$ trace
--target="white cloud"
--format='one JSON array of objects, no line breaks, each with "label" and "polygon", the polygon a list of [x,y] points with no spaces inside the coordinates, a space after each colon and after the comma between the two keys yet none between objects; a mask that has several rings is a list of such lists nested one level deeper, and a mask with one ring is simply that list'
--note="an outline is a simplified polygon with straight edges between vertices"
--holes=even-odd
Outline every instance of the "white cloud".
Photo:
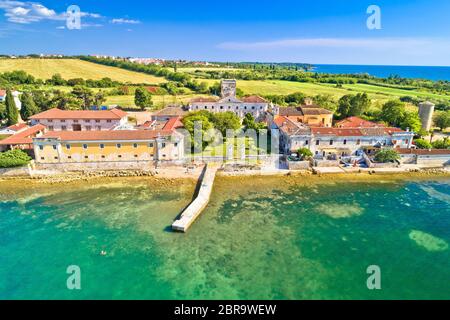
[{"label": "white cloud", "polygon": [[121,18],[111,19],[111,23],[116,24],[139,24],[142,22],[138,20],[127,19]]},{"label": "white cloud", "polygon": [[380,49],[391,49],[409,47],[418,47],[430,44],[430,41],[425,39],[401,38],[329,38],[303,38],[301,39],[287,39],[270,41],[254,42],[225,42],[218,45],[218,48],[230,50],[244,50],[267,49],[305,48],[321,47],[326,48],[357,48]]},{"label": "white cloud", "polygon": [[[36,2],[26,1],[22,1],[0,0],[0,10],[3,10],[5,16],[9,22],[21,24],[28,24],[47,20],[48,21],[62,21],[66,20],[67,14],[66,12],[57,13],[56,11],[41,4]],[[97,19],[102,18],[100,14],[84,12],[81,12],[81,17],[88,18]]]}]

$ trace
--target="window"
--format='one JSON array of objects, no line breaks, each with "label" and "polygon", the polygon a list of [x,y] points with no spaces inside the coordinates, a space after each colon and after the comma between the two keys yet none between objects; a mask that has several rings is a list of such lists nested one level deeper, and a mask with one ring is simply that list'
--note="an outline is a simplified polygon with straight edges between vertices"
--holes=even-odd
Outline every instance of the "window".
[{"label": "window", "polygon": [[88,147],[88,145],[87,144],[83,144],[83,149],[87,149]]},{"label": "window", "polygon": [[84,156],[85,159],[88,159],[88,156]]},{"label": "window", "polygon": [[62,126],[61,129],[62,130],[64,131],[68,129],[67,128],[66,126]]},{"label": "window", "polygon": [[71,149],[71,145],[70,144],[66,144],[66,149],[69,150]]},{"label": "window", "polygon": [[44,160],[46,158],[42,157],[41,156],[41,160]]},{"label": "window", "polygon": [[96,129],[96,130],[101,131],[101,126],[97,126]]},{"label": "window", "polygon": [[105,155],[102,155],[101,158],[104,159],[105,159]]},{"label": "window", "polygon": [[316,145],[320,145],[320,141],[318,140],[316,140]]},{"label": "window", "polygon": [[334,141],[332,140],[331,139],[329,144],[332,145],[333,145]]},{"label": "window", "polygon": [[134,148],[137,148],[138,146],[137,142],[136,144],[135,142],[133,145]]},{"label": "window", "polygon": [[48,122],[51,123],[54,121],[50,119],[49,118]]},{"label": "window", "polygon": [[345,139],[344,138],[343,144],[346,145],[347,144],[347,140]]},{"label": "window", "polygon": [[68,159],[72,159],[72,156],[68,156]]},{"label": "window", "polygon": [[39,145],[39,149],[42,150],[44,149],[44,146],[43,145]]},{"label": "window", "polygon": [[58,160],[58,157],[56,156],[53,158],[56,160]]},{"label": "window", "polygon": [[90,120],[87,119],[83,121],[86,123],[90,123]]},{"label": "window", "polygon": [[167,147],[166,146],[166,143],[162,143],[161,146],[163,148]]},{"label": "window", "polygon": [[136,154],[133,156],[136,158],[138,158],[138,155]]},{"label": "window", "polygon": [[111,123],[112,121],[111,120],[107,120],[107,123]]},{"label": "window", "polygon": [[223,109],[223,106],[220,106],[220,109]]},{"label": "window", "polygon": [[361,144],[361,140],[359,138],[356,142],[357,145],[360,145]]},{"label": "window", "polygon": [[206,106],[203,108],[208,109],[208,107]]},{"label": "window", "polygon": [[95,120],[96,123],[100,123],[100,120]]},{"label": "window", "polygon": [[86,131],[91,131],[92,127],[90,126],[86,126]]},{"label": "window", "polygon": [[105,145],[103,144],[101,144],[99,145],[100,149],[104,149]]},{"label": "window", "polygon": [[305,145],[308,145],[309,143],[309,141],[307,139],[305,142]]},{"label": "window", "polygon": [[174,143],[174,146],[177,147],[178,145],[178,143]]},{"label": "window", "polygon": [[122,155],[118,155],[118,158],[122,158]]},{"label": "window", "polygon": [[49,131],[53,131],[54,129],[54,127],[52,126],[50,126],[48,127]]},{"label": "window", "polygon": [[67,121],[63,119],[63,120],[60,121],[63,123],[65,123]]},{"label": "window", "polygon": [[120,144],[116,144],[117,148],[119,148],[120,149],[122,145],[119,143]]},{"label": "window", "polygon": [[154,144],[153,143],[149,143],[148,147],[149,146],[151,148],[153,148]]},{"label": "window", "polygon": [[78,120],[73,120],[74,123],[78,123]]}]

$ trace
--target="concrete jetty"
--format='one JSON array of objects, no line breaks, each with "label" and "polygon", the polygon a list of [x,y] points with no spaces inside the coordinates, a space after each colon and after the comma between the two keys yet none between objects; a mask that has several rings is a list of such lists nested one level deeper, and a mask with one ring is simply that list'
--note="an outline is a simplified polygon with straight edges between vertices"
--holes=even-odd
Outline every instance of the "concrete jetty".
[{"label": "concrete jetty", "polygon": [[179,218],[172,225],[172,229],[177,231],[186,232],[188,229],[208,204],[210,196],[212,192],[214,180],[218,168],[207,164],[201,177],[201,184],[198,190],[198,193],[196,197],[190,204],[182,213]]}]

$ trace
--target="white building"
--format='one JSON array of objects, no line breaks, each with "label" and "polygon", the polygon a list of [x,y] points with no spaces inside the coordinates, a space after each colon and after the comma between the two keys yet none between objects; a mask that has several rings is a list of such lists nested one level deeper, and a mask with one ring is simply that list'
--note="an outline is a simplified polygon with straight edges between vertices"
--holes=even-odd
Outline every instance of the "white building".
[{"label": "white building", "polygon": [[128,123],[128,114],[120,109],[101,110],[97,111],[85,110],[62,110],[54,108],[35,115],[30,117],[32,125],[39,124],[46,126],[49,131],[100,131],[111,130],[117,127],[124,126]]},{"label": "white building", "polygon": [[255,119],[259,121],[264,120],[266,113],[271,105],[270,103],[261,97],[255,95],[246,97],[239,99],[236,96],[236,80],[222,80],[221,85],[221,98],[196,98],[191,101],[189,105],[189,111],[196,111],[205,110],[211,112],[233,112],[242,119],[248,113],[252,114]]}]

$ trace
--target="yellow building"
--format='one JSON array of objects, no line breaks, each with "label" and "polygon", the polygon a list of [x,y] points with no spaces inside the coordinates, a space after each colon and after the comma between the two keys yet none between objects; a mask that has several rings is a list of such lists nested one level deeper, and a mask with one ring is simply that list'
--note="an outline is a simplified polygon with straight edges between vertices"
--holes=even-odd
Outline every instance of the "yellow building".
[{"label": "yellow building", "polygon": [[184,136],[173,131],[159,130],[126,130],[122,131],[83,131],[79,132],[67,131],[57,131],[48,132],[41,136],[33,139],[35,155],[35,163],[40,164],[79,163],[112,162],[143,161],[166,161],[180,160],[184,158]]},{"label": "yellow building", "polygon": [[276,108],[276,115],[280,116],[285,117],[294,122],[299,122],[305,124],[309,126],[320,127],[332,127],[333,123],[333,112],[316,105],[307,105],[296,107],[280,107]]}]

